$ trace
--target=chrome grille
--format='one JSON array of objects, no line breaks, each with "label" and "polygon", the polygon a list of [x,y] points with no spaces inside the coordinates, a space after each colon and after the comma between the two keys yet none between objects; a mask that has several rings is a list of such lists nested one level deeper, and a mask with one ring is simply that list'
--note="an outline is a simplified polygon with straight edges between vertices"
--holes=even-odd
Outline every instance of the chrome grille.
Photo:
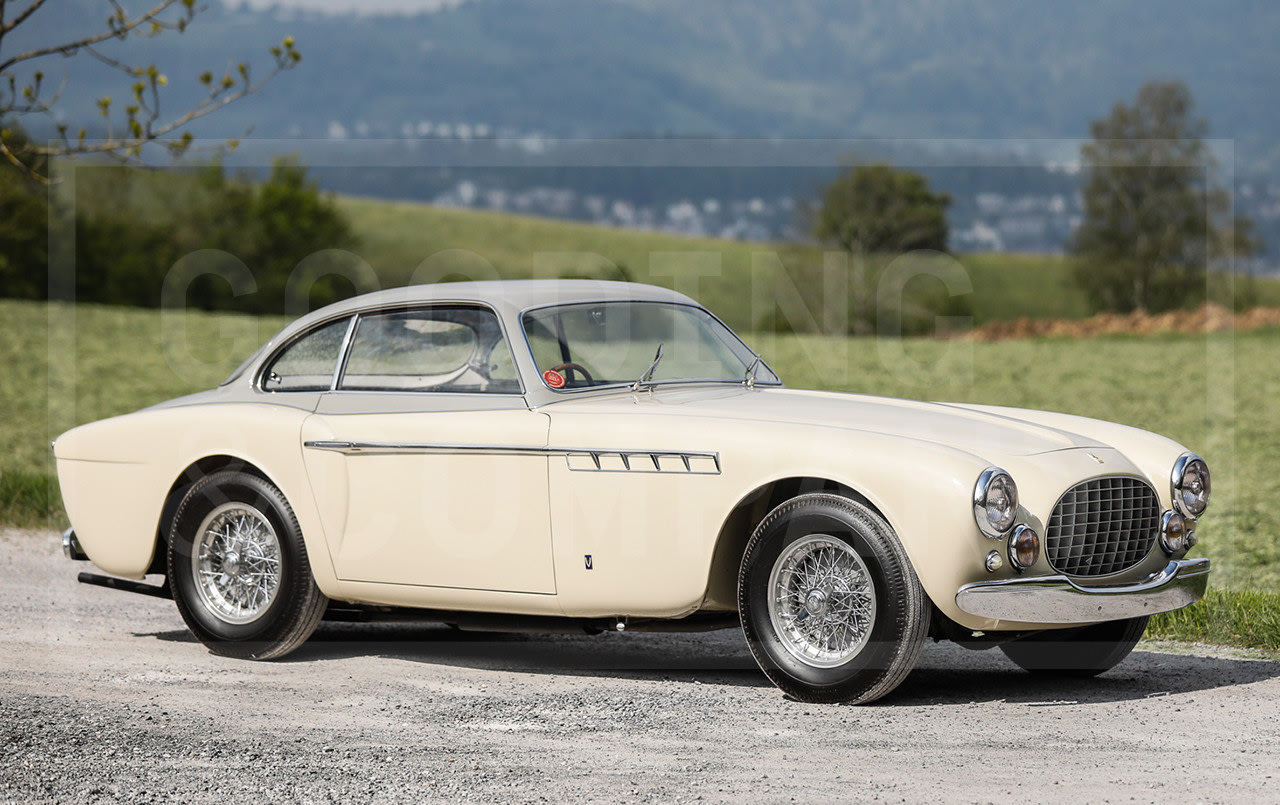
[{"label": "chrome grille", "polygon": [[1159,502],[1155,492],[1141,480],[1128,477],[1107,477],[1089,480],[1073,487],[1062,496],[1054,508],[1046,530],[1046,550],[1049,564],[1060,573],[1078,576],[1099,576],[1119,572],[1134,566],[1148,554],[1157,538],[1160,520]]}]

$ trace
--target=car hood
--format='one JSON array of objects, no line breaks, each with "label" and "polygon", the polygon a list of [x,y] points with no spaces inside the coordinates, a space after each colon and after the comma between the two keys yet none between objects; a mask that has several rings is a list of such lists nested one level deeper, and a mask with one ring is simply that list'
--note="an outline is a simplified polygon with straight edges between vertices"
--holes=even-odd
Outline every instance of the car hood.
[{"label": "car hood", "polygon": [[1095,439],[1020,419],[1016,409],[1005,409],[999,414],[950,403],[924,402],[846,393],[767,388],[657,388],[651,393],[575,398],[550,406],[553,417],[555,409],[585,413],[657,413],[766,423],[829,427],[903,437],[942,445],[978,455],[1028,456],[1069,449],[1106,446]]}]

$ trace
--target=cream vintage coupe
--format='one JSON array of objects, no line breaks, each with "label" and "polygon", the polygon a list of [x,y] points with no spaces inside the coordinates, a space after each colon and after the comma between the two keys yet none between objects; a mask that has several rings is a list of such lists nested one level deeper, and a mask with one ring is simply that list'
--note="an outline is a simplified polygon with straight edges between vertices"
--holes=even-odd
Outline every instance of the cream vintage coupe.
[{"label": "cream vintage coupe", "polygon": [[[59,479],[71,525],[63,540],[68,557],[90,560],[109,575],[82,573],[81,581],[172,597],[191,632],[217,654],[254,659],[280,658],[304,642],[324,616],[414,614],[465,628],[697,630],[741,625],[751,651],[771,681],[800,700],[868,702],[889,692],[909,674],[927,637],[999,649],[1026,670],[1097,674],[1119,663],[1141,638],[1149,615],[1190,605],[1204,594],[1210,563],[1185,557],[1211,492],[1206,462],[1166,438],[1134,428],[1062,414],[787,389],[759,357],[712,314],[681,294],[635,283],[530,281],[423,285],[369,294],[317,310],[284,328],[216,389],[73,429],[55,442]],[[139,581],[163,573],[163,586]]]}]

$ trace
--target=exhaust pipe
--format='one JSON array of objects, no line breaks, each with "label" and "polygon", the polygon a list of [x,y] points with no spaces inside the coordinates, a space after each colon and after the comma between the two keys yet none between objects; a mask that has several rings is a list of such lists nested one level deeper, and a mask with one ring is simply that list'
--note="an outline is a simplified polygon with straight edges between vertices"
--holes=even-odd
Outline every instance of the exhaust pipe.
[{"label": "exhaust pipe", "polygon": [[91,585],[167,599],[172,599],[172,593],[167,581],[161,585],[157,585],[98,574],[83,572],[78,575],[78,583]]},{"label": "exhaust pipe", "polygon": [[[79,583],[163,598],[173,598],[167,580],[161,585],[156,585],[92,573],[80,572],[77,579]],[[64,554],[67,558],[76,561],[89,561],[73,530],[69,527],[62,535],[62,546]]]}]

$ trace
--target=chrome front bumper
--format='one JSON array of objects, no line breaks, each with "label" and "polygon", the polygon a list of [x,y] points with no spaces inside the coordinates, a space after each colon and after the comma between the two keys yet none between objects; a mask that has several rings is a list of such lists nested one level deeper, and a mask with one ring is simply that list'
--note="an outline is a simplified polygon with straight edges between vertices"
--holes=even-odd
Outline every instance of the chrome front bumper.
[{"label": "chrome front bumper", "polygon": [[1047,576],[983,582],[966,585],[958,591],[955,601],[959,609],[972,615],[1005,621],[1044,624],[1080,624],[1137,617],[1176,610],[1196,602],[1204,595],[1210,570],[1209,559],[1171,560],[1166,567],[1137,583],[1113,586],[1086,587],[1065,576]]}]

